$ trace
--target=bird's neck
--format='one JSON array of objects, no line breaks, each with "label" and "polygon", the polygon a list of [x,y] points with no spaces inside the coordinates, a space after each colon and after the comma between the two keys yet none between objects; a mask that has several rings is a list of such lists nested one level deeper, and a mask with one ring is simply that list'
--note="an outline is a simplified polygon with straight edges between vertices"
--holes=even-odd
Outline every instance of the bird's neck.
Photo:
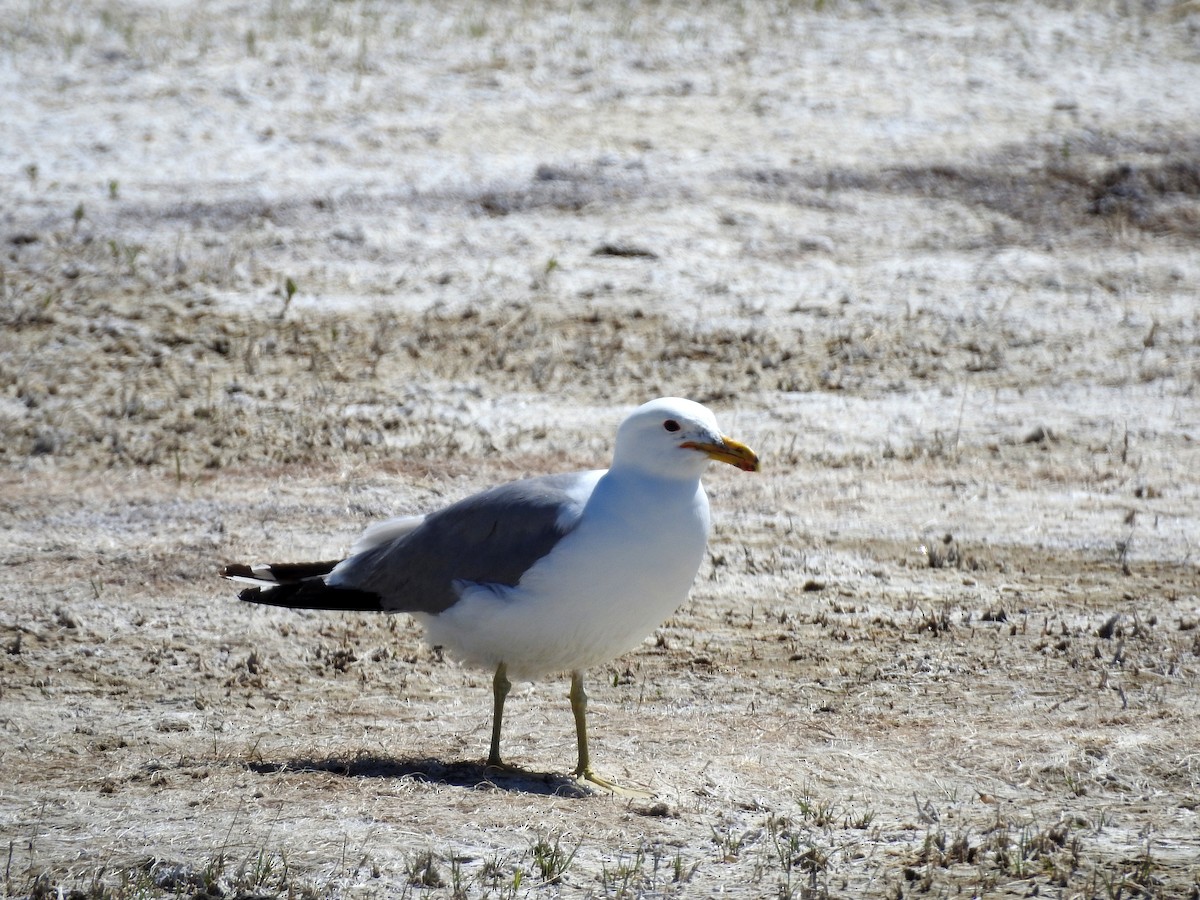
[{"label": "bird's neck", "polygon": [[678,515],[680,509],[706,502],[698,474],[688,477],[668,477],[636,468],[615,466],[602,477],[590,501],[598,506],[620,516],[635,515],[643,519],[659,514]]}]

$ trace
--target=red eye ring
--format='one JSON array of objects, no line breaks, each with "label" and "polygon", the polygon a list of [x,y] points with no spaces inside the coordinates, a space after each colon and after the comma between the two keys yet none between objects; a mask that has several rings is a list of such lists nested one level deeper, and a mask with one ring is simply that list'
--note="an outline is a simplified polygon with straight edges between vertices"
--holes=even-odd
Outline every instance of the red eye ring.
[{"label": "red eye ring", "polygon": [[666,431],[671,432],[677,432],[682,428],[679,422],[673,419],[664,420],[663,426]]}]

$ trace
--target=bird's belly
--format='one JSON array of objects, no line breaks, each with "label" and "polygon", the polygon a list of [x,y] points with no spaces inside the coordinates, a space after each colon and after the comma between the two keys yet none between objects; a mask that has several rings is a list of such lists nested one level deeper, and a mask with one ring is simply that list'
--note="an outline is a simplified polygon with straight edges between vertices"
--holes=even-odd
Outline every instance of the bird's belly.
[{"label": "bird's belly", "polygon": [[574,534],[531,569],[517,587],[468,586],[455,606],[436,616],[422,616],[430,643],[443,646],[465,663],[491,668],[504,661],[511,677],[523,679],[558,671],[583,669],[604,663],[638,645],[684,601],[702,560],[706,539],[706,523],[698,522],[694,528],[679,529],[677,521],[667,540],[652,530],[638,537],[624,533],[619,545],[583,532]]}]

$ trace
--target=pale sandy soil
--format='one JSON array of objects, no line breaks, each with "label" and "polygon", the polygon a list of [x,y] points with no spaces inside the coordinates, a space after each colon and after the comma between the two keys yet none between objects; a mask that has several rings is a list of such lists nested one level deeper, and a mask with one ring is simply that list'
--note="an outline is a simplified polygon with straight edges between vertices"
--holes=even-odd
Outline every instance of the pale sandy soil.
[{"label": "pale sandy soil", "polygon": [[[0,838],[6,895],[116,896],[906,896],[1195,897],[1200,893],[1200,95],[1200,8],[1195,4],[524,4],[19,2],[0,0]],[[690,601],[637,651],[590,675],[593,754],[606,774],[655,794],[637,801],[581,792],[566,778],[575,753],[564,679],[519,687],[509,704],[504,749],[531,777],[499,777],[485,770],[490,679],[430,652],[409,620],[248,608],[215,573],[229,560],[328,557],[377,517],[422,510],[522,473],[603,465],[622,413],[663,393],[701,399],[765,459],[761,475],[713,471],[714,538]]]}]

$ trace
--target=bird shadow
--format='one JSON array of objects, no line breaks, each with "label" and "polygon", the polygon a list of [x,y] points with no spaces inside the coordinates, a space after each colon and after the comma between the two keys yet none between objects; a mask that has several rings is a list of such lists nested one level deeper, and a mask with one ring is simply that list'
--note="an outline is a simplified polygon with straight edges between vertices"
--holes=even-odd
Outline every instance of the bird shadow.
[{"label": "bird shadow", "polygon": [[596,793],[571,776],[558,773],[540,772],[468,762],[443,762],[434,758],[412,759],[396,759],[367,755],[348,758],[296,758],[282,762],[247,762],[247,769],[260,775],[269,775],[289,773],[320,773],[355,779],[376,778],[390,780],[409,780],[474,790],[488,790],[583,799]]}]

